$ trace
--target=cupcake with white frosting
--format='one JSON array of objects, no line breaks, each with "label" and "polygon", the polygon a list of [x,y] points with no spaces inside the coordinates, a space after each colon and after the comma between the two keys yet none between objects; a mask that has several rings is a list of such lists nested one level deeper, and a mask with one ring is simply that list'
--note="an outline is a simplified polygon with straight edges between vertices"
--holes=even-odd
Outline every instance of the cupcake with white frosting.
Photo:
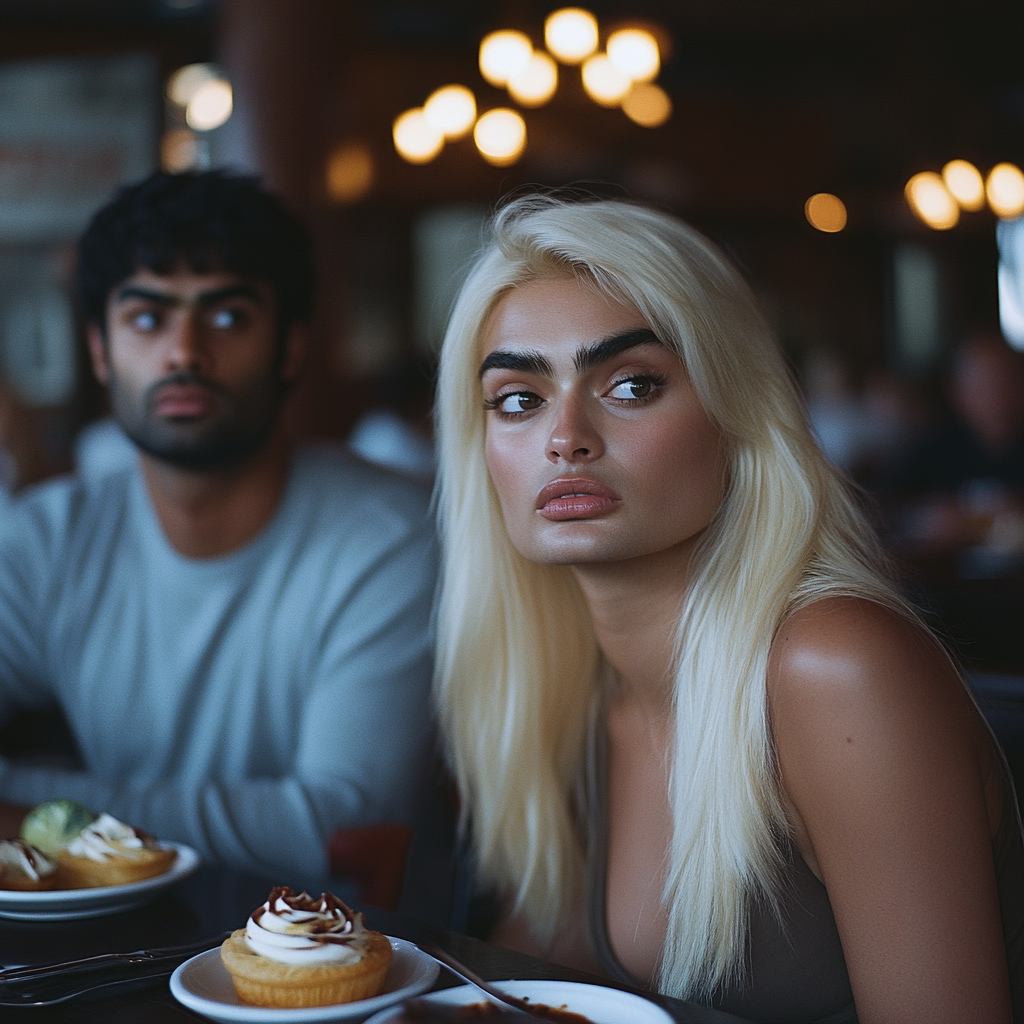
[{"label": "cupcake with white frosting", "polygon": [[80,888],[119,885],[138,881],[164,873],[171,867],[177,855],[173,848],[161,846],[152,836],[120,821],[107,813],[102,813],[96,820],[84,827],[75,838],[57,853],[61,888]]},{"label": "cupcake with white frosting", "polygon": [[316,899],[283,886],[273,889],[266,903],[251,914],[245,929],[236,930],[221,946],[221,958],[240,999],[256,1006],[287,1008],[308,1007],[350,1002],[378,995],[383,989],[392,951],[388,937],[364,927],[363,917],[329,892]]}]

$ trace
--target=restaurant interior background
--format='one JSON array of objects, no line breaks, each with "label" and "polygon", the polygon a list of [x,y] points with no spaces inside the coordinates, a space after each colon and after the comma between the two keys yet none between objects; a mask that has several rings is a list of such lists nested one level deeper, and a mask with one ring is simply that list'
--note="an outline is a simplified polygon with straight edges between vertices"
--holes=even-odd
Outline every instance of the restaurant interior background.
[{"label": "restaurant interior background", "polygon": [[[1024,520],[1019,508],[996,542],[983,532],[944,552],[917,548],[887,490],[897,466],[937,414],[952,353],[967,335],[997,331],[1024,348],[1024,176],[1024,87],[1024,7],[1016,0],[642,0],[587,3],[597,28],[592,64],[565,53],[544,25],[558,4],[510,0],[0,0],[0,480],[11,491],[73,467],[81,428],[104,414],[103,395],[88,374],[68,287],[76,234],[114,188],[155,168],[228,166],[260,174],[306,219],[315,239],[320,287],[313,358],[289,411],[297,433],[343,441],[377,409],[398,433],[400,453],[417,452],[408,470],[429,474],[430,373],[448,307],[488,211],[508,192],[537,184],[642,199],[678,214],[709,235],[738,262],[760,300],[807,394],[809,412],[827,453],[876,495],[878,515],[914,589],[966,663],[1008,748],[1024,731]],[[480,42],[499,29],[523,33],[529,43],[514,70],[481,72]],[[647,32],[633,44],[613,53],[616,32]],[[950,161],[972,163],[959,195]],[[465,87],[429,108],[426,100],[450,84]],[[658,61],[643,68],[644,40],[654,39]],[[455,121],[468,90],[475,105],[460,127]],[[971,199],[971,184],[988,178],[988,194]],[[544,97],[553,70],[557,88]]]}]

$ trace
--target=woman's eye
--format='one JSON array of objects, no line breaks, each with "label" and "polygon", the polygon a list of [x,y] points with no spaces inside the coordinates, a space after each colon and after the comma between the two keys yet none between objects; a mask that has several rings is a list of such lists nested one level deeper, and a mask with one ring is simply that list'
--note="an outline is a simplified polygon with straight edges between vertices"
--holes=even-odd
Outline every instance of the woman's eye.
[{"label": "woman's eye", "polygon": [[642,377],[637,377],[622,381],[615,385],[609,393],[610,397],[621,400],[634,400],[649,397],[655,389],[655,381],[650,378]]},{"label": "woman's eye", "polygon": [[501,396],[496,400],[495,407],[502,413],[512,414],[531,411],[540,407],[542,400],[538,395],[528,392],[517,392]]}]

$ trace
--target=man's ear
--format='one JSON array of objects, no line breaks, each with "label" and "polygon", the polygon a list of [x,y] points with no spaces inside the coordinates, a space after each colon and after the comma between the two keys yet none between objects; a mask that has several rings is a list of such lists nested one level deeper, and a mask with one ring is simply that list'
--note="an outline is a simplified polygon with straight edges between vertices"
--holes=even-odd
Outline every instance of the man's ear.
[{"label": "man's ear", "polygon": [[87,340],[93,372],[98,381],[105,386],[108,384],[110,375],[109,363],[106,343],[103,332],[99,325],[91,322],[87,327]]},{"label": "man's ear", "polygon": [[283,383],[290,385],[296,380],[304,367],[308,352],[309,342],[309,329],[307,324],[297,322],[290,325],[285,339],[280,368],[280,375]]}]

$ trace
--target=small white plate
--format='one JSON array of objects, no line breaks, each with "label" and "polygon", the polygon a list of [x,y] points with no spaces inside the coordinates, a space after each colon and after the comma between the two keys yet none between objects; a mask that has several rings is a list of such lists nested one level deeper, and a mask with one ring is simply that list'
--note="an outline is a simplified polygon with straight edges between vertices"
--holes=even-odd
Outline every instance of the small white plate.
[{"label": "small white plate", "polygon": [[382,994],[373,998],[329,1006],[289,1009],[257,1007],[242,1003],[235,991],[229,974],[222,964],[219,948],[198,955],[177,968],[170,978],[170,989],[175,998],[188,1008],[221,1024],[301,1024],[360,1021],[393,1004],[425,992],[435,981],[439,972],[439,964],[413,944],[401,939],[389,937],[393,952]]},{"label": "small white plate", "polygon": [[28,892],[24,891],[0,890],[0,918],[37,921],[63,921],[105,915],[133,908],[149,902],[162,890],[192,873],[200,864],[200,855],[192,848],[184,844],[161,842],[160,847],[176,849],[178,855],[169,870],[160,875],[136,882],[113,886]]},{"label": "small white plate", "polygon": [[[594,1024],[622,1024],[627,1021],[631,1024],[674,1024],[671,1016],[664,1010],[648,1000],[628,992],[598,985],[552,980],[515,980],[494,983],[496,988],[509,995],[583,1015]],[[467,985],[436,992],[423,997],[427,1001],[449,1006],[464,1006],[487,1001],[477,989]],[[390,1024],[400,1017],[401,1007],[393,1007],[370,1018],[364,1024]]]}]

